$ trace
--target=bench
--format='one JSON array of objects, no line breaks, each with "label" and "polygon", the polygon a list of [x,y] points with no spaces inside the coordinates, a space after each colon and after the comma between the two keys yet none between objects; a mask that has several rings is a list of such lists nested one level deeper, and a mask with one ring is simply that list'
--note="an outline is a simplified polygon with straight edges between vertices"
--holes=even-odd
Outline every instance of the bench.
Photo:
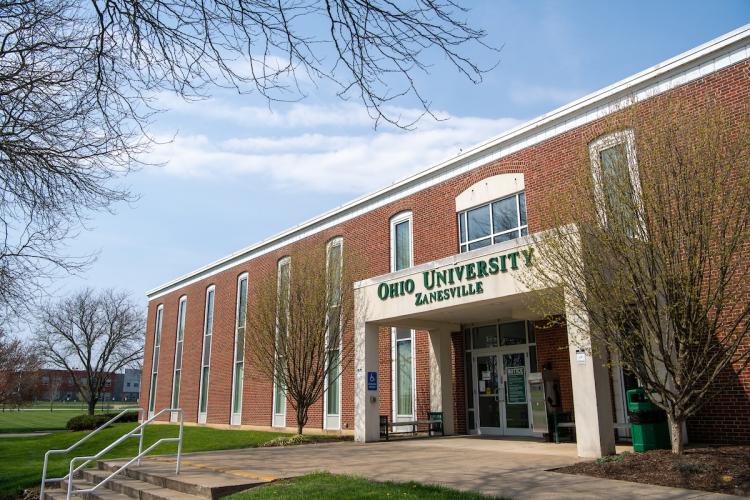
[{"label": "bench", "polygon": [[[553,414],[553,431],[556,443],[560,443],[560,429],[566,430],[572,440],[576,430],[576,426],[575,422],[570,420],[570,414]],[[618,438],[618,431],[626,431],[630,429],[630,423],[613,423],[613,428],[615,432],[615,438]]]},{"label": "bench", "polygon": [[[419,426],[427,426],[428,437],[432,437],[434,432],[440,432],[444,437],[443,412],[427,412],[427,418],[407,421],[390,422],[387,415],[380,415],[380,437],[388,441],[391,435],[400,434],[416,434],[419,430]],[[411,431],[393,431],[397,427],[411,427]]]}]

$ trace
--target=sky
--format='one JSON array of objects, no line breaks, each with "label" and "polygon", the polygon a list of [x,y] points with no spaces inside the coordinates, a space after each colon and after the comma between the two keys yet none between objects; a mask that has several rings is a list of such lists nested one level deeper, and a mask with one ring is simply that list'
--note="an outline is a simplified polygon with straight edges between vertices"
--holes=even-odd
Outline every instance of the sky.
[{"label": "sky", "polygon": [[[487,43],[500,48],[498,65],[477,86],[458,74],[454,68],[440,59],[432,60],[429,75],[417,75],[419,88],[430,100],[441,121],[424,118],[409,132],[374,124],[357,101],[341,102],[329,88],[302,83],[308,97],[300,102],[270,105],[258,95],[241,95],[216,88],[209,99],[188,103],[166,94],[157,97],[167,111],[158,116],[150,128],[153,135],[168,142],[152,150],[148,159],[162,165],[144,168],[123,180],[140,199],[116,207],[115,213],[93,214],[84,231],[70,243],[67,252],[79,255],[97,252],[97,261],[82,275],[60,278],[50,290],[60,296],[84,287],[125,289],[146,306],[145,291],[378,188],[429,167],[503,131],[624,78],[750,22],[750,1],[594,1],[568,2],[556,1],[512,2],[488,0],[467,2],[469,23],[488,31]],[[406,102],[397,111],[408,117],[416,110]],[[485,50],[468,53],[485,62],[490,61]]]}]

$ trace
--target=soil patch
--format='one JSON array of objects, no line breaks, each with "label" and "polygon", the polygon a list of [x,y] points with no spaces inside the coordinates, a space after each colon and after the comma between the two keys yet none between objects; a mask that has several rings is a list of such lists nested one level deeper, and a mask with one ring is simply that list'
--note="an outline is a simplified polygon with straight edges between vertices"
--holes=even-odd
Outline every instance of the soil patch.
[{"label": "soil patch", "polygon": [[721,446],[688,448],[682,456],[673,455],[669,450],[654,450],[643,453],[625,453],[602,458],[593,462],[584,462],[557,469],[556,472],[585,475],[604,478],[730,494],[745,496],[750,496],[750,446]]}]

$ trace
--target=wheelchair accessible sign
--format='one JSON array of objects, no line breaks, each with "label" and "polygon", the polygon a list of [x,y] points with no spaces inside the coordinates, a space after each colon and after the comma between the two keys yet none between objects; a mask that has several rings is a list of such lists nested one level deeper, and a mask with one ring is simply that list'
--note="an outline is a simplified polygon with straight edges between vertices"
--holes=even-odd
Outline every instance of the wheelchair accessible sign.
[{"label": "wheelchair accessible sign", "polygon": [[377,372],[367,372],[367,390],[373,391],[377,390]]}]

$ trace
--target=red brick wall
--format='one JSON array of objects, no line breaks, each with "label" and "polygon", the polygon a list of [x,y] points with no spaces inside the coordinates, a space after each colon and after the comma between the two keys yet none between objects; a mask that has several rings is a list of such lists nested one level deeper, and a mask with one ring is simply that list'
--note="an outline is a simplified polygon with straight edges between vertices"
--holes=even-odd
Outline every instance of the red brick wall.
[{"label": "red brick wall", "polygon": [[[390,217],[409,209],[413,214],[414,263],[419,264],[455,254],[458,250],[455,197],[477,181],[499,173],[524,172],[529,227],[531,233],[543,229],[537,208],[543,198],[556,196],[573,173],[586,144],[603,132],[596,122],[564,133],[369,212],[297,242],[293,246],[322,245],[333,236],[342,236],[348,249],[353,250],[366,264],[369,277],[389,272]],[[148,402],[155,309],[159,304],[164,304],[164,314],[156,408],[168,407],[170,400],[178,297],[185,294],[188,298],[183,379],[180,404],[185,409],[188,420],[196,420],[205,289],[212,284],[216,285],[216,302],[208,414],[208,423],[229,423],[237,275],[249,272],[248,314],[252,314],[254,285],[264,273],[275,273],[277,260],[290,252],[290,246],[266,254],[152,300],[149,305],[141,401],[144,407]],[[706,429],[702,436],[715,440],[720,433],[727,436],[750,432],[745,415],[750,415],[750,381],[747,376],[735,381],[735,392],[728,392],[720,399],[721,405],[705,411],[691,424],[695,430]],[[730,101],[747,95],[750,62],[744,61],[682,87],[679,91],[688,98],[698,96],[707,89],[717,90]],[[268,426],[271,422],[272,384],[246,361],[242,423]],[[567,340],[563,330],[538,331],[539,364],[550,358],[561,377],[568,372],[568,380],[563,382],[563,403],[566,409],[572,408],[572,390],[570,386],[567,351],[562,348]],[[421,416],[429,407],[429,367],[426,335],[421,331],[416,338],[417,388],[417,410]],[[390,336],[384,329],[381,333],[380,352],[381,403],[383,413],[390,412]],[[342,377],[342,428],[353,428],[353,404],[354,368],[349,363]],[[313,411],[309,426],[320,427],[322,408],[319,404]],[[456,389],[463,377],[463,370],[458,371],[459,357],[456,350]],[[350,325],[345,332],[345,342],[351,342],[353,333]],[[294,418],[288,404],[287,424],[293,426]],[[731,430],[738,423],[745,430]],[[717,410],[722,407],[732,411]]]},{"label": "red brick wall", "polygon": [[562,412],[573,412],[573,398],[567,330],[564,325],[549,325],[545,322],[537,321],[535,325],[537,353],[537,363],[540,370],[547,363],[551,363],[553,371],[557,372],[560,377],[560,384]]}]

